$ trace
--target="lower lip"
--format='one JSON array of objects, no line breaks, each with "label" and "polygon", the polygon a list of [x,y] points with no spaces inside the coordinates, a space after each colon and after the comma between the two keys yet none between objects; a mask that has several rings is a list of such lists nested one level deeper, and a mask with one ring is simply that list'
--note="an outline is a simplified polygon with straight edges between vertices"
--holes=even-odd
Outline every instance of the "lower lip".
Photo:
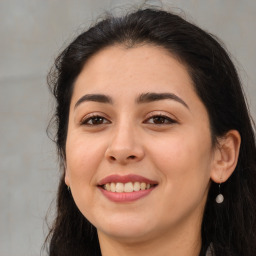
[{"label": "lower lip", "polygon": [[108,191],[103,189],[102,187],[99,187],[100,190],[103,194],[105,196],[110,200],[114,202],[130,202],[138,200],[150,194],[153,189],[155,189],[155,187],[150,188],[150,189],[143,190],[131,192],[121,193]]}]

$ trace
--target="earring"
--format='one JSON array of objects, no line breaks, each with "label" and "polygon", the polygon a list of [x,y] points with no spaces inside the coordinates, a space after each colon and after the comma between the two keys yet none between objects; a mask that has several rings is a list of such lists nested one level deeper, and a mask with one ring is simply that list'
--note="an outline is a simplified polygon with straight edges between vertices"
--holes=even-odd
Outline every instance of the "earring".
[{"label": "earring", "polygon": [[67,186],[67,189],[70,193],[70,188],[71,187]]},{"label": "earring", "polygon": [[221,183],[219,185],[219,193],[216,198],[215,201],[216,199],[216,203],[220,204],[223,203],[224,199],[224,196],[220,193],[220,189]]}]

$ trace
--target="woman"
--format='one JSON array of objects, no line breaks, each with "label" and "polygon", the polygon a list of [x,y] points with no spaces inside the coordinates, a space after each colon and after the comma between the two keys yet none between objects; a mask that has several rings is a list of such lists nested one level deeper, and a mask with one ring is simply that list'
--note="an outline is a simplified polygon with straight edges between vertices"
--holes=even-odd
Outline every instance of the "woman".
[{"label": "woman", "polygon": [[60,158],[62,174],[60,180],[57,202],[57,216],[48,236],[49,244],[49,255],[107,255],[182,255],[251,256],[256,255],[255,239],[256,187],[256,149],[253,129],[237,72],[228,55],[215,38],[194,25],[171,13],[153,9],[144,9],[119,17],[108,17],[77,37],[59,56],[49,77],[49,82],[57,103],[55,119],[57,129],[56,142]]}]

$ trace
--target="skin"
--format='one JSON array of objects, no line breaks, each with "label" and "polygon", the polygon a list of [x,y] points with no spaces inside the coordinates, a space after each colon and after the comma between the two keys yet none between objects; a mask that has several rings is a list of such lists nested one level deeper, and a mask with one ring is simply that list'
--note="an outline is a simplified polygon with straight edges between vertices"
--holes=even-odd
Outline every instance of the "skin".
[{"label": "skin", "polygon": [[[90,58],[76,80],[71,101],[66,148],[66,171],[65,182],[71,189],[75,202],[82,213],[97,229],[103,256],[128,255],[171,255],[179,256],[186,255],[198,255],[201,247],[201,238],[200,231],[203,212],[211,179],[217,182],[224,182],[232,173],[236,165],[240,142],[239,134],[235,131],[230,131],[224,138],[220,139],[218,147],[212,145],[209,121],[207,110],[195,92],[191,79],[184,65],[163,49],[155,46],[144,45],[129,49],[122,46],[112,46],[102,50]],[[112,174],[126,175],[137,174],[158,182],[157,187],[147,196],[129,203],[112,202],[103,195],[97,186],[100,180]],[[173,99],[164,99],[151,102],[137,103],[138,95],[149,93],[172,93],[179,97],[183,102]],[[104,94],[111,98],[111,104],[94,101],[77,101],[87,94]],[[92,115],[101,116],[103,119],[90,119]],[[151,116],[166,116],[160,118],[160,123]],[[99,122],[93,125],[92,120]]]}]

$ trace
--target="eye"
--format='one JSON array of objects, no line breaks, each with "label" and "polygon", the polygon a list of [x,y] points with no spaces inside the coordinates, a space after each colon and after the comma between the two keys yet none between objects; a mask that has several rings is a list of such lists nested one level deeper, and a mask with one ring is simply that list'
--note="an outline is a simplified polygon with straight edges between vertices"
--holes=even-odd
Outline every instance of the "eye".
[{"label": "eye", "polygon": [[146,123],[159,125],[172,124],[177,123],[176,121],[167,116],[163,115],[155,115],[149,118],[145,121],[143,122]]},{"label": "eye", "polygon": [[111,122],[105,118],[101,116],[95,115],[96,116],[91,116],[82,120],[81,123],[82,125],[95,126],[104,124],[108,124]]}]

